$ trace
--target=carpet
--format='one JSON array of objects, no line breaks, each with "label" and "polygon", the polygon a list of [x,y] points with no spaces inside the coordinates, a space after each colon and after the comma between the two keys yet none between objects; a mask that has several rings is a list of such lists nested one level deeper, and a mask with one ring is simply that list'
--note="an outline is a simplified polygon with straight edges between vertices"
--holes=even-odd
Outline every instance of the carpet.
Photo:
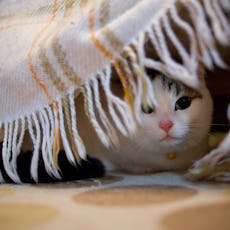
[{"label": "carpet", "polygon": [[[125,174],[121,172],[110,172],[103,177],[98,179],[91,179],[61,183],[47,184],[24,185],[0,184],[0,220],[1,230],[25,230],[66,229],[70,230],[78,229],[82,230],[91,229],[137,229],[176,230],[180,229],[193,230],[214,230],[218,229],[225,230],[229,229],[230,209],[230,184],[218,183],[207,183],[192,182],[185,179],[183,172],[166,172],[144,175],[135,175]],[[217,145],[221,138],[221,135],[215,135],[210,138],[212,146]]]},{"label": "carpet", "polygon": [[32,230],[45,229],[134,229],[150,229],[175,230],[180,229],[195,230],[214,230],[218,229],[225,230],[229,229],[230,207],[230,186],[226,184],[205,183],[193,183],[186,181],[180,173],[160,173],[152,175],[129,175],[115,172],[98,179],[93,179],[64,183],[32,185],[1,185],[0,190],[0,221],[2,230],[11,230],[28,229]]}]

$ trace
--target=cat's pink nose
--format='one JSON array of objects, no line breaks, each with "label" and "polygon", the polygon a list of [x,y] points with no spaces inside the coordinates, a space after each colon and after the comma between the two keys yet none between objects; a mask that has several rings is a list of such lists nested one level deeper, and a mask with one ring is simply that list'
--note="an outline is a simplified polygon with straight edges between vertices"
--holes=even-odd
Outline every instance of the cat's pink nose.
[{"label": "cat's pink nose", "polygon": [[172,128],[173,124],[174,123],[170,120],[163,120],[159,122],[159,128],[160,128],[166,132],[167,132]]}]

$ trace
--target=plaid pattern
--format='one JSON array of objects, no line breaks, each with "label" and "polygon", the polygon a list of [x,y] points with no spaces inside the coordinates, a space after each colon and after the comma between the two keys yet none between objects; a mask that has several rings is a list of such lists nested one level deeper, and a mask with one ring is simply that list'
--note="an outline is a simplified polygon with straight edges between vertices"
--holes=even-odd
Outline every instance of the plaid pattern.
[{"label": "plaid pattern", "polygon": [[[0,23],[1,43],[1,53],[0,62],[2,67],[0,72],[1,90],[1,102],[2,108],[0,112],[0,121],[11,121],[28,114],[52,103],[72,86],[76,88],[80,86],[85,81],[94,75],[115,59],[125,45],[129,43],[137,34],[148,23],[148,19],[135,18],[134,26],[130,27],[130,22],[128,22],[130,7],[134,12],[142,8],[138,5],[139,1],[127,1],[121,4],[117,1],[76,1],[66,0],[58,1],[56,0],[47,2],[41,0],[37,0],[33,2],[23,0],[16,3],[13,1],[1,1],[1,19]],[[150,18],[162,3],[153,3],[148,17]],[[116,16],[123,14],[124,19],[117,20]],[[146,9],[148,4],[144,3]]]}]

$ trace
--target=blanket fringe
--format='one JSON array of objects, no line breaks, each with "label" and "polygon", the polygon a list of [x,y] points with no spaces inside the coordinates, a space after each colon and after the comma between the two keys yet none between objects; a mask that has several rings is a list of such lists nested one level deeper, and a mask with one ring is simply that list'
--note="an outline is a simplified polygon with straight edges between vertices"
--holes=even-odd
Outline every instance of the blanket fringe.
[{"label": "blanket fringe", "polygon": [[[218,51],[217,46],[217,42],[222,45],[229,45],[230,37],[229,23],[228,22],[224,10],[229,14],[230,13],[229,8],[223,8],[219,7],[217,1],[202,1],[202,2],[190,0],[191,1],[178,1],[178,4],[180,4],[181,12],[173,5],[168,9],[168,13],[166,13],[158,20],[153,21],[151,25],[145,33],[145,40],[141,39],[142,34],[139,35],[138,42],[141,43],[143,48],[146,44],[147,40],[152,47],[158,57],[156,58],[147,54],[139,56],[139,59],[145,67],[151,68],[163,73],[167,76],[184,83],[191,87],[198,88],[199,84],[198,70],[199,66],[199,62],[201,62],[209,69],[213,69],[215,65],[224,68],[229,68],[223,60]],[[192,22],[190,22],[184,18],[182,11],[188,13]],[[176,49],[177,54],[173,53],[169,43]],[[183,41],[183,35],[188,40],[185,45]],[[180,29],[180,38],[177,34],[178,29]],[[227,4],[227,1],[222,0],[222,4]],[[207,15],[208,19],[206,17],[206,11]],[[208,22],[210,20],[210,25]]]},{"label": "blanket fringe", "polygon": [[[80,89],[84,97],[85,111],[101,142],[107,147],[119,145],[117,131],[126,136],[132,136],[136,129],[136,121],[139,122],[141,106],[156,105],[157,103],[152,85],[145,71],[149,68],[159,71],[167,76],[180,81],[191,87],[199,88],[199,81],[198,72],[199,62],[203,63],[206,68],[213,69],[215,65],[223,68],[227,68],[217,48],[217,43],[224,45],[229,45],[230,37],[230,31],[227,16],[230,12],[229,0],[212,0],[206,1],[188,0],[178,0],[176,4],[172,5],[158,18],[153,20],[145,30],[138,34],[137,38],[127,46],[116,60],[116,66],[119,66],[119,71],[123,71],[127,87],[127,91],[132,103],[131,107],[126,101],[113,93],[111,88],[113,71],[112,63],[83,84]],[[0,127],[3,131],[2,156],[4,169],[10,178],[19,184],[21,180],[17,172],[17,158],[21,151],[26,129],[29,134],[33,145],[33,149],[30,172],[35,182],[39,181],[38,168],[39,158],[43,158],[46,171],[50,175],[57,178],[61,178],[61,173],[58,166],[58,156],[54,150],[55,134],[57,138],[60,130],[61,141],[68,160],[74,165],[82,159],[86,159],[86,152],[84,144],[78,132],[77,124],[75,98],[76,88],[70,88],[65,96],[57,100],[58,111],[49,106],[27,116],[11,122],[0,123]],[[106,106],[101,104],[102,90],[106,100]],[[182,11],[188,13],[189,20],[182,15]],[[0,169],[0,181],[4,180]],[[182,36],[187,40],[185,45]],[[179,38],[178,29],[181,33]]]},{"label": "blanket fringe", "polygon": [[113,120],[117,128],[124,136],[128,136],[132,135],[135,131],[136,127],[132,112],[130,109],[129,105],[125,103],[125,101],[118,97],[119,96],[114,95],[111,89],[111,84],[112,70],[110,66],[108,66],[102,73],[102,75],[99,75],[100,82],[104,91],[107,102],[108,109],[109,113]]},{"label": "blanket fringe", "polygon": [[145,69],[141,62],[138,62],[138,54],[139,56],[139,60],[141,60],[140,56],[143,52],[143,47],[140,46],[141,43],[135,43],[135,45],[130,47],[125,47],[122,56],[119,60],[124,70],[127,81],[130,88],[129,90],[132,92],[133,102],[132,107],[135,118],[139,123],[140,121],[140,117],[141,109],[142,107],[146,107],[149,105],[157,105],[156,97],[155,96],[151,81],[145,72]]}]

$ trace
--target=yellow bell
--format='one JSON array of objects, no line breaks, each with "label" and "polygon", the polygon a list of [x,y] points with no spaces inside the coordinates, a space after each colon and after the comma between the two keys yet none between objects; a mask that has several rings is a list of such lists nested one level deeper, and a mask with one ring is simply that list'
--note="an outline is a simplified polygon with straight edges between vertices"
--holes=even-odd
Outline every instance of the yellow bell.
[{"label": "yellow bell", "polygon": [[174,153],[169,153],[168,152],[167,157],[169,160],[173,160],[176,159],[176,154]]}]

